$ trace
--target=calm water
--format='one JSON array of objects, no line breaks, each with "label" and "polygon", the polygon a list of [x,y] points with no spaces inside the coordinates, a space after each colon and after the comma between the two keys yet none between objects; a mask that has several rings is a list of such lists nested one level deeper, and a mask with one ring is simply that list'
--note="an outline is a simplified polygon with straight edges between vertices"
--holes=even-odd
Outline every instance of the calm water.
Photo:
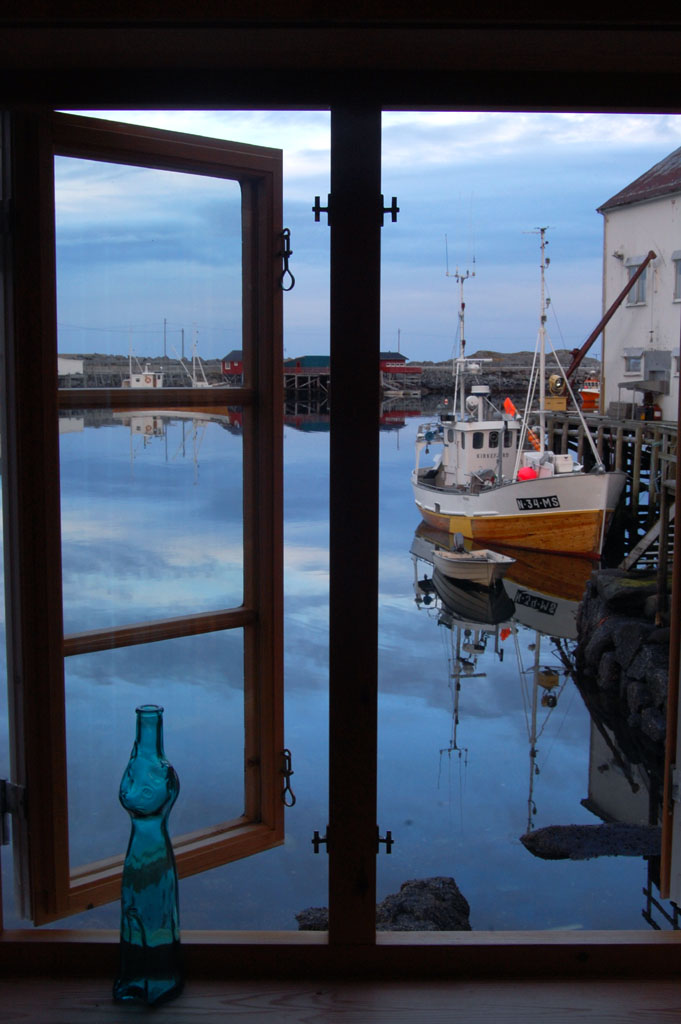
[{"label": "calm water", "polygon": [[[417,416],[396,416],[381,434],[381,509],[378,823],[396,839],[392,854],[377,857],[379,900],[410,878],[452,875],[471,905],[471,924],[476,929],[647,928],[641,917],[647,864],[641,859],[605,858],[581,862],[537,860],[518,841],[529,826],[599,822],[580,802],[590,794],[590,720],[578,692],[554,651],[559,645],[568,656],[574,641],[574,616],[586,567],[567,560],[557,573],[568,583],[556,590],[551,566],[526,559],[492,608],[479,608],[464,592],[443,593],[427,558],[433,540],[420,527],[409,484]],[[62,436],[66,628],[77,629],[128,621],[146,609],[157,615],[236,602],[240,592],[240,436],[226,424],[165,421],[148,433],[124,419],[95,426],[71,420]],[[119,851],[127,842],[128,820],[117,801],[118,784],[133,741],[135,704],[154,701],[166,707],[166,751],[179,773],[183,789],[171,817],[171,831],[179,832],[240,809],[241,636],[234,632],[70,660],[67,676],[71,840],[73,863]],[[180,882],[182,925],[187,928],[296,928],[295,913],[304,907],[326,905],[327,857],[312,853],[311,834],[327,825],[328,434],[324,421],[297,420],[285,430],[286,745],[292,750],[296,806],[287,812],[285,846]],[[555,707],[532,708],[534,663],[556,672]],[[117,927],[117,904],[71,919],[74,925]],[[18,924],[12,909],[9,855],[3,852],[6,924]],[[599,790],[599,800],[624,799],[618,791]],[[536,758],[529,758],[534,729]],[[629,812],[646,816],[640,805]]]}]

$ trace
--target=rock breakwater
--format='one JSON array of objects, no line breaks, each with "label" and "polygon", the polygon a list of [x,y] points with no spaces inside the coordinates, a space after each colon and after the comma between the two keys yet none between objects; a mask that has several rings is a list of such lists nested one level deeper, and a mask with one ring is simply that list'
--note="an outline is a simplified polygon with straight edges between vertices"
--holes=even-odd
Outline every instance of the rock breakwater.
[{"label": "rock breakwater", "polygon": [[662,785],[668,684],[669,627],[666,621],[659,627],[655,622],[657,611],[657,579],[655,574],[610,569],[595,572],[588,583],[577,617],[579,641],[576,651],[576,683],[596,725],[607,729],[626,760],[644,768],[651,779]]}]

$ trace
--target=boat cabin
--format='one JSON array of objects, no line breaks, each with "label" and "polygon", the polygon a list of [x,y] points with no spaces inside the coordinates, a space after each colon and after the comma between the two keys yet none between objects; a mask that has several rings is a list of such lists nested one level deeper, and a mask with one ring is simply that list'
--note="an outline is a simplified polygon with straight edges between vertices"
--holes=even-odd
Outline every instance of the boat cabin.
[{"label": "boat cabin", "polygon": [[[464,412],[444,412],[437,423],[425,424],[419,428],[416,446],[416,475],[420,482],[437,487],[450,487],[456,489],[469,489],[474,493],[489,487],[519,479],[534,479],[570,472],[581,467],[574,463],[570,455],[562,455],[543,450],[539,440],[529,428],[525,428],[519,417],[508,412],[499,412],[488,401],[489,387],[485,385],[473,386],[465,401]],[[442,444],[442,450],[431,469],[419,469],[420,451],[424,446],[428,453],[430,444]],[[526,439],[532,445],[529,450],[522,450]]]},{"label": "boat cabin", "polygon": [[[435,486],[480,488],[514,477],[522,425],[511,415],[500,413],[488,404],[489,386],[479,385],[473,387],[466,399],[463,413],[454,411],[441,414],[439,422],[420,426],[417,438],[417,474],[425,482],[432,482]],[[442,449],[432,470],[419,472],[420,449],[431,444],[442,444]]]}]

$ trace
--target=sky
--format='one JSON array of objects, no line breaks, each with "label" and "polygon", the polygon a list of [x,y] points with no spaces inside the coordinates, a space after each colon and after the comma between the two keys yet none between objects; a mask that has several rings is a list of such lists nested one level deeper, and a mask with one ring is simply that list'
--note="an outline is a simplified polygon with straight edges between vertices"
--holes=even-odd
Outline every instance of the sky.
[{"label": "sky", "polygon": [[[464,284],[466,350],[525,351],[535,348],[539,319],[539,226],[548,228],[549,339],[556,348],[581,346],[602,315],[602,218],[596,208],[681,144],[681,115],[434,112],[391,112],[383,116],[383,192],[388,203],[394,194],[401,210],[396,225],[387,220],[382,235],[382,350],[400,351],[411,361],[447,361],[458,348],[459,287],[454,273],[475,272]],[[203,358],[219,357],[240,346],[238,197],[229,184],[146,170],[141,172],[60,159],[58,169],[57,210],[59,352],[101,352],[142,355],[191,354],[192,344]],[[110,111],[96,116],[282,149],[284,172],[284,225],[290,228],[295,289],[285,295],[285,355],[328,354],[328,226],[312,217],[313,197],[329,192],[329,116],[327,112],[151,111]]]}]

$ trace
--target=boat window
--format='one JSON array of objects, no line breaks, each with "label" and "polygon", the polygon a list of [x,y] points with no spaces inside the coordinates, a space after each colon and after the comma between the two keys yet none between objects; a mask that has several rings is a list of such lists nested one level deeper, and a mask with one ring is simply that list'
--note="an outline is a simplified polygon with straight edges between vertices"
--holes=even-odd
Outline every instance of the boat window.
[{"label": "boat window", "polygon": [[452,428],[448,429],[448,434],[447,434],[449,443],[453,443],[454,441],[454,431]]},{"label": "boat window", "polygon": [[489,436],[489,446],[492,450],[498,448],[499,444],[499,435],[497,431],[490,431]]},{"label": "boat window", "polygon": [[[514,432],[508,430],[504,430],[503,435],[503,444],[504,448],[510,448],[513,444],[513,440]],[[515,432],[516,436],[517,438],[517,432]]]},{"label": "boat window", "polygon": [[473,448],[477,450],[478,449],[482,449],[484,445],[484,433],[480,431],[475,431],[473,435]]}]

